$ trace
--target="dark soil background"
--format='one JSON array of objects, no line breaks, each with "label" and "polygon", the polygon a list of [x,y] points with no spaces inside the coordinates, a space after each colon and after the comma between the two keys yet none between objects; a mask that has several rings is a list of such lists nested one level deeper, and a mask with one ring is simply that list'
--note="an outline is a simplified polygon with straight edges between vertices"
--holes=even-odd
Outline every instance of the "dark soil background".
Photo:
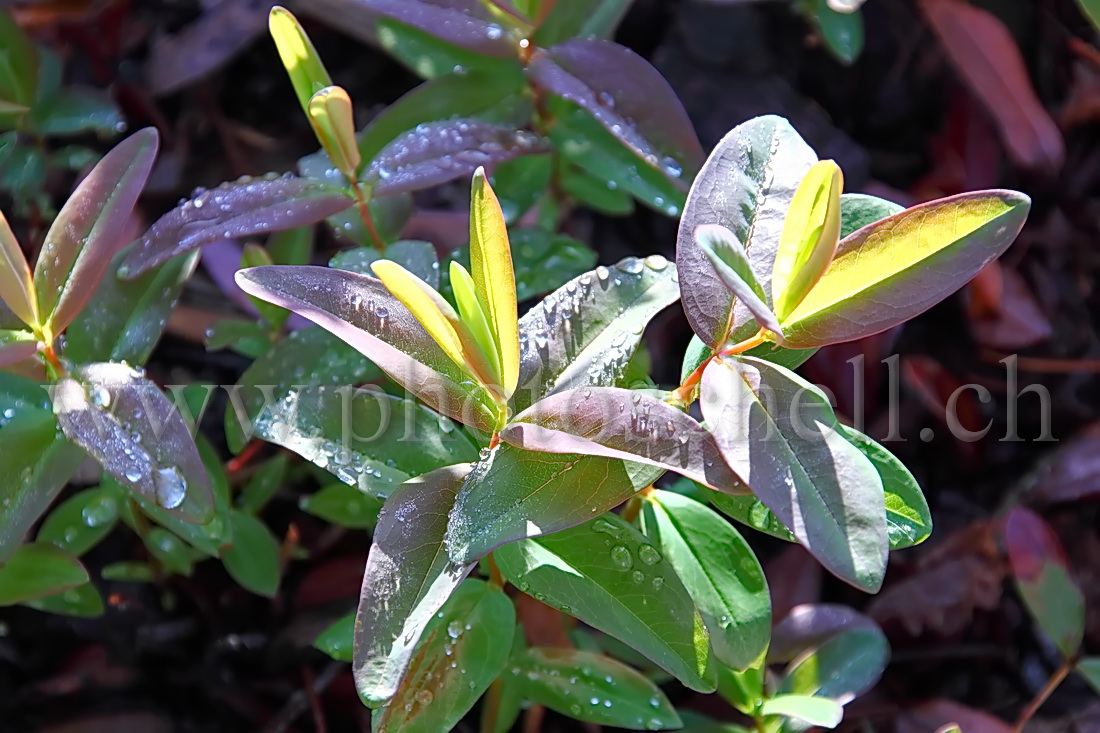
[{"label": "dark soil background", "polygon": [[[1060,664],[1016,597],[1003,555],[1000,519],[1009,507],[1027,504],[1052,523],[1088,602],[1085,651],[1100,655],[1100,549],[1096,497],[1100,495],[1100,137],[1100,54],[1096,32],[1071,0],[974,1],[1000,18],[1015,45],[980,24],[962,23],[937,34],[930,21],[950,0],[867,0],[865,50],[850,67],[835,61],[789,2],[715,3],[636,0],[615,39],[653,61],[680,95],[708,151],[732,126],[760,113],[785,115],[820,154],[842,164],[848,191],[864,191],[909,204],[974,188],[1012,187],[1031,195],[1035,204],[1025,230],[1000,263],[959,294],[895,332],[821,352],[799,371],[837,393],[840,412],[882,437],[895,414],[903,441],[887,444],[921,480],[937,527],[924,546],[894,554],[882,594],[866,597],[825,576],[802,551],[745,530],[766,563],[778,618],[798,602],[829,601],[854,605],[881,622],[893,646],[893,661],[876,689],[848,706],[843,731],[929,731],[954,718],[968,731],[1003,731]],[[103,582],[106,616],[80,621],[16,608],[0,612],[0,730],[45,733],[262,731],[266,733],[369,731],[369,716],[356,699],[349,669],[309,647],[319,629],[354,606],[369,539],[331,528],[297,510],[297,493],[285,489],[264,514],[276,534],[296,537],[311,559],[289,563],[279,598],[268,602],[237,587],[215,561],[159,586]],[[261,4],[261,27],[206,28],[198,0],[36,3],[36,35],[65,58],[67,80],[109,86],[132,128],[154,124],[164,137],[161,158],[140,209],[150,222],[191,190],[248,174],[287,170],[316,146],[266,33],[266,5],[244,0],[220,0],[247,13]],[[248,362],[227,352],[206,353],[200,337],[214,315],[233,312],[223,295],[200,270],[148,368],[159,381],[199,379],[230,385]],[[419,80],[380,52],[314,21],[306,25],[334,77],[355,99],[360,124]],[[566,228],[598,250],[601,262],[658,252],[673,258],[676,222],[639,207],[631,218],[606,218],[578,209]],[[1073,675],[1044,704],[1029,731],[1100,731],[1100,697]],[[423,194],[414,226],[443,242],[464,236],[465,192],[457,185]],[[656,380],[674,384],[690,331],[677,308],[654,320],[647,337]],[[1018,440],[1006,440],[1013,399],[1002,358],[1019,353],[1016,391],[1037,383],[1049,394],[1050,440],[1043,440],[1041,400],[1032,392],[1018,398]],[[969,389],[957,402],[960,421],[974,430],[991,423],[987,437],[968,443],[951,437],[943,421],[948,397],[963,384],[982,384],[992,396],[985,404]],[[86,557],[94,578],[106,563],[143,557],[141,543],[120,530]],[[154,95],[150,75],[190,74],[229,55],[234,43],[241,47],[226,64],[168,94]],[[722,702],[671,688],[673,701],[730,721],[738,718]],[[548,715],[542,730],[573,731],[581,726]],[[219,406],[213,406],[208,434],[221,447]],[[60,203],[73,181],[60,178],[51,192]],[[865,409],[855,408],[855,378],[865,385]],[[165,34],[192,34],[180,48],[165,42]],[[1012,71],[1017,47],[1027,73]],[[328,258],[336,244],[325,240],[318,257]],[[865,366],[857,375],[848,360],[861,356]],[[896,352],[892,370],[878,362]],[[473,714],[459,730],[476,730]]]}]

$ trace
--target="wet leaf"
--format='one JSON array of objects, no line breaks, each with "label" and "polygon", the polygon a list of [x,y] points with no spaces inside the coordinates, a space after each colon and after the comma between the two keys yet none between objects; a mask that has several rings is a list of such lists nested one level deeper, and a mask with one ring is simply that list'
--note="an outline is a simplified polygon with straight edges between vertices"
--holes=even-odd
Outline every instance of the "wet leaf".
[{"label": "wet leaf", "polygon": [[825,698],[806,695],[794,695],[788,694],[775,696],[764,701],[758,713],[764,716],[778,715],[798,720],[816,726],[828,728],[835,728],[843,718],[843,707],[835,701]]},{"label": "wet leaf", "polygon": [[606,656],[578,650],[535,647],[511,660],[509,671],[527,699],[576,720],[621,728],[654,730],[679,728],[682,724],[679,716],[660,688],[639,672]]},{"label": "wet leaf", "polygon": [[213,495],[208,477],[187,426],[173,405],[152,382],[125,364],[101,363],[82,366],[57,383],[54,393],[54,410],[62,430],[69,439],[99,462],[105,470],[134,491],[186,521],[204,523],[213,516]]},{"label": "wet leaf", "polygon": [[882,484],[875,466],[837,431],[837,420],[824,393],[787,370],[758,359],[717,360],[708,365],[702,380],[702,410],[728,463],[760,499],[829,571],[858,588],[873,592],[879,589],[884,575],[888,545]]},{"label": "wet leaf", "polygon": [[[217,351],[228,348],[254,359],[259,359],[271,349],[272,345],[269,331],[262,323],[232,319],[221,319],[214,322],[205,332],[205,347],[207,351]],[[272,310],[280,310],[272,305]]]},{"label": "wet leaf", "polygon": [[471,118],[424,123],[394,138],[370,162],[361,178],[372,187],[375,196],[387,196],[427,188],[470,175],[479,167],[542,151],[543,144],[539,137],[530,132]]},{"label": "wet leaf", "polygon": [[372,361],[388,375],[437,411],[481,430],[494,430],[498,410],[482,387],[469,379],[465,372],[452,362],[403,305],[387,291],[380,281],[370,277],[322,267],[294,267],[272,266],[237,272],[237,283],[248,293],[294,311],[327,329],[364,354],[369,354]]},{"label": "wet leaf", "polygon": [[57,216],[46,235],[34,272],[34,278],[40,316],[55,334],[60,333],[88,303],[117,250],[124,244],[120,238],[152,167],[160,139],[154,128],[145,128],[116,145],[93,169],[78,186]]},{"label": "wet leaf", "polygon": [[1023,507],[1017,507],[1009,513],[1004,526],[1004,543],[1019,594],[1033,619],[1043,632],[1067,659],[1073,659],[1079,650],[1084,633],[1085,619],[1085,603],[1083,595],[1070,573],[1063,547],[1049,525],[1036,514]]},{"label": "wet leaf", "polygon": [[807,296],[783,322],[786,344],[805,348],[847,341],[881,332],[921,313],[957,290],[1012,243],[1030,209],[1030,198],[1013,191],[995,190],[961,194],[920,205],[863,228],[841,241],[831,265]]},{"label": "wet leaf", "polygon": [[364,574],[356,625],[354,672],[357,690],[365,703],[373,708],[385,705],[398,691],[422,634],[447,599],[472,569],[472,565],[451,563],[443,544],[448,515],[469,468],[468,463],[438,469],[402,484],[386,503],[380,515]]},{"label": "wet leaf", "polygon": [[232,526],[232,543],[222,551],[221,557],[227,571],[241,586],[259,595],[272,598],[277,594],[280,581],[279,542],[263,522],[248,514],[234,510],[229,513]]},{"label": "wet leaf", "polygon": [[397,263],[424,281],[434,289],[438,289],[440,277],[440,270],[438,258],[434,245],[426,241],[408,240],[399,240],[387,246],[384,252],[380,254],[376,249],[363,247],[337,253],[329,262],[329,266],[357,273],[374,276],[369,266],[380,259],[386,259]]},{"label": "wet leaf", "polygon": [[[482,5],[474,0],[365,0],[360,4],[372,13],[401,22],[424,32],[441,41],[488,56],[508,58],[516,55],[516,39],[511,38]],[[376,31],[382,37],[383,27]],[[386,46],[386,39],[381,37],[382,44]]]},{"label": "wet leaf", "polygon": [[[551,154],[543,153],[514,158],[495,167],[491,177],[492,186],[497,195],[506,221],[509,226],[515,226],[522,216],[534,206],[550,185],[554,161]],[[511,240],[514,261],[517,243],[513,234]],[[533,232],[542,230],[523,230]]]},{"label": "wet leaf", "polygon": [[766,298],[746,253],[734,234],[720,225],[700,225],[695,232],[696,244],[706,256],[718,277],[727,288],[752,314],[761,327],[782,337],[782,331],[777,318],[766,302]]},{"label": "wet leaf", "polygon": [[765,293],[770,295],[770,278],[784,219],[799,183],[818,158],[785,119],[766,115],[743,123],[726,135],[711,154],[692,184],[680,223],[677,245],[677,259],[684,310],[693,330],[708,346],[717,347],[749,337],[757,330],[753,314],[743,305],[737,304],[694,239],[696,227],[706,224],[719,224],[731,231],[742,245]]},{"label": "wet leaf", "polygon": [[710,655],[706,629],[690,597],[668,560],[630,524],[610,513],[582,525],[556,533],[505,545],[493,554],[502,574],[522,591],[545,603],[565,612],[633,647],[692,689],[706,693],[715,690],[715,670]]},{"label": "wet leaf", "polygon": [[118,511],[117,501],[111,493],[99,488],[80,491],[56,507],[49,515],[39,529],[36,539],[38,543],[50,543],[77,557],[81,556],[107,536],[117,523]]},{"label": "wet leaf", "polygon": [[4,215],[0,211],[0,298],[23,323],[33,328],[38,322],[37,299],[33,277],[25,256]]},{"label": "wet leaf", "polygon": [[716,658],[735,669],[745,669],[760,661],[768,647],[771,630],[771,606],[767,583],[759,563],[748,544],[727,520],[697,501],[668,491],[655,490],[646,495],[641,516],[643,533],[658,547],[674,569],[694,601],[709,632],[711,645]]},{"label": "wet leaf", "polygon": [[426,626],[406,676],[391,703],[375,713],[373,728],[379,733],[434,733],[453,729],[487,689],[504,667],[510,652],[515,622],[515,610],[511,600],[499,590],[482,581],[473,579],[463,582]]},{"label": "wet leaf", "polygon": [[604,180],[573,164],[564,164],[559,166],[559,181],[563,190],[583,206],[602,213],[619,216],[628,215],[634,211],[634,201],[629,192],[619,188],[616,180]]},{"label": "wet leaf", "polygon": [[190,198],[157,220],[135,244],[119,270],[120,277],[131,279],[176,256],[219,240],[299,227],[319,222],[351,206],[352,202],[342,186],[288,175],[280,177],[247,178],[223,184],[212,190],[196,189]]},{"label": "wet leaf", "polygon": [[154,527],[141,537],[150,554],[165,571],[187,577],[192,577],[196,555],[178,536],[161,527]]},{"label": "wet leaf", "polygon": [[382,504],[380,500],[358,489],[343,483],[337,483],[326,486],[316,493],[303,497],[300,502],[301,509],[332,524],[352,529],[373,529],[377,523]]},{"label": "wet leaf", "polygon": [[524,450],[557,454],[574,453],[644,463],[661,469],[674,471],[716,490],[734,493],[745,493],[745,487],[723,460],[713,436],[693,418],[659,398],[636,391],[610,387],[587,387],[556,394],[542,399],[513,419],[500,433],[501,439]]},{"label": "wet leaf", "polygon": [[89,618],[102,616],[105,611],[104,603],[101,595],[96,586],[89,582],[72,588],[61,593],[29,601],[23,605],[52,614]]},{"label": "wet leaf", "polygon": [[889,660],[889,644],[881,631],[877,627],[851,629],[840,632],[819,646],[800,655],[788,667],[778,685],[778,691],[782,693],[809,695],[834,699],[842,705],[871,689],[878,681]]},{"label": "wet leaf", "polygon": [[89,578],[86,570],[75,557],[51,544],[29,543],[23,545],[0,566],[0,606],[7,606],[56,594],[88,582]]}]

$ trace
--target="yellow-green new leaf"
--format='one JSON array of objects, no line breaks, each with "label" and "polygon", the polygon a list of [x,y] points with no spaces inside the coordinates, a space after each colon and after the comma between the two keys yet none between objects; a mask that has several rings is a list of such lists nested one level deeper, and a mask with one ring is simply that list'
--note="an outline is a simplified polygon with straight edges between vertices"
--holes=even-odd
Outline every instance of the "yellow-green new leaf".
[{"label": "yellow-green new leaf", "polygon": [[271,9],[269,17],[269,30],[278,50],[282,62],[287,71],[301,106],[308,116],[310,100],[316,92],[326,87],[332,86],[332,81],[315,48],[303,29],[292,13],[279,5]]},{"label": "yellow-green new leaf", "polygon": [[840,229],[840,196],[843,186],[843,175],[835,162],[827,160],[815,163],[797,189],[785,219],[773,269],[771,284],[775,313],[782,322],[808,294],[829,266],[837,247]]},{"label": "yellow-green new leaf", "polygon": [[397,298],[416,318],[435,341],[454,362],[461,366],[467,365],[457,327],[460,319],[451,306],[429,285],[397,263],[387,260],[380,260],[371,264],[371,268],[393,296]]},{"label": "yellow-green new leaf", "polygon": [[317,91],[310,99],[308,105],[308,116],[319,142],[328,154],[334,165],[347,176],[354,177],[361,160],[355,133],[353,109],[350,97],[342,87],[330,86]]},{"label": "yellow-green new leaf", "polygon": [[462,320],[469,329],[478,345],[492,366],[498,385],[502,380],[500,356],[487,316],[476,293],[476,287],[470,274],[459,262],[452,260],[450,264],[450,282]]},{"label": "yellow-green new leaf", "polygon": [[19,244],[2,212],[0,212],[0,298],[21,321],[32,328],[38,324],[37,298],[31,271]]},{"label": "yellow-green new leaf", "polygon": [[518,383],[519,367],[519,346],[518,317],[515,278],[505,220],[498,200],[486,178],[484,169],[480,168],[474,173],[471,200],[470,239],[471,274],[479,297],[489,318],[489,323],[495,338],[501,365],[502,382],[501,386],[507,395],[513,394]]}]

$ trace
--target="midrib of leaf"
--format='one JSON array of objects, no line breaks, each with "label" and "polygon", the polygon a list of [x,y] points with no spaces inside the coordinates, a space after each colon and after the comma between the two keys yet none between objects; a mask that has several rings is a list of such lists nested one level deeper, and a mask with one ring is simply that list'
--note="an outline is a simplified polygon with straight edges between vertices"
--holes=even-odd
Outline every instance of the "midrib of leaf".
[{"label": "midrib of leaf", "polygon": [[[688,548],[691,555],[700,569],[715,593],[728,608],[730,605],[729,601],[719,588],[710,571],[707,563],[703,562],[692,545],[685,540],[683,544]],[[661,504],[661,509],[682,538],[686,536],[681,527],[681,525]]]}]

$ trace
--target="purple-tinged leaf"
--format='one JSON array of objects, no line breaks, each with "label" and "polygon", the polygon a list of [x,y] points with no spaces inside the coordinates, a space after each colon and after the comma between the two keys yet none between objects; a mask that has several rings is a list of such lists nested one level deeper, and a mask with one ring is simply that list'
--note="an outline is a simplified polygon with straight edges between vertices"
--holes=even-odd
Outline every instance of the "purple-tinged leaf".
[{"label": "purple-tinged leaf", "polygon": [[731,231],[744,248],[765,294],[770,294],[771,273],[786,214],[798,185],[818,158],[785,119],[773,115],[748,120],[728,133],[710,155],[692,185],[680,224],[677,242],[677,260],[684,311],[692,328],[708,346],[717,347],[749,337],[759,328],[746,305],[738,303],[719,277],[709,260],[695,242],[694,233],[699,225],[719,224]]},{"label": "purple-tinged leaf", "polygon": [[827,397],[817,388],[786,369],[756,358],[712,360],[702,375],[701,409],[728,464],[795,536],[829,571],[860,589],[874,592],[880,587],[885,572],[888,542],[882,481],[873,463],[841,433]]},{"label": "purple-tinged leaf", "polygon": [[0,330],[0,368],[16,364],[33,356],[38,351],[38,342],[29,331],[14,331]]},{"label": "purple-tinged leaf", "polygon": [[469,175],[479,167],[487,166],[522,155],[541,152],[545,148],[540,138],[532,133],[475,119],[461,119],[426,123],[395,138],[382,149],[363,174],[363,180],[372,184],[375,196],[385,196],[423,189]]},{"label": "purple-tinged leaf", "polygon": [[354,0],[350,5],[361,7],[374,15],[387,17],[423,31],[443,41],[484,55],[507,58],[515,57],[517,40],[510,37],[477,0]]},{"label": "purple-tinged leaf", "polygon": [[0,298],[25,325],[33,327],[38,322],[37,301],[33,278],[25,256],[4,215],[0,211]]},{"label": "purple-tinged leaf", "polygon": [[317,223],[351,206],[353,202],[343,187],[289,175],[246,178],[208,190],[196,189],[191,197],[156,221],[134,246],[118,272],[122,278],[131,279],[175,256],[219,240],[293,228]]},{"label": "purple-tinged leaf", "polygon": [[517,390],[512,399],[513,410],[521,411],[543,397],[575,388],[616,385],[634,353],[646,324],[659,312],[676,301],[679,296],[675,267],[660,255],[643,259],[627,258],[612,267],[601,266],[570,281],[528,311],[520,320],[520,374]]},{"label": "purple-tinged leaf", "polygon": [[402,484],[386,503],[381,512],[365,570],[357,616],[353,670],[359,696],[371,707],[383,706],[397,691],[425,627],[472,568],[472,564],[453,564],[444,548],[443,539],[450,510],[470,468],[470,463],[441,468]]},{"label": "purple-tinged leaf", "polygon": [[768,663],[773,664],[789,662],[809,649],[818,647],[843,632],[855,629],[872,629],[877,631],[878,627],[872,619],[848,606],[837,604],[815,603],[796,606],[786,617],[777,623],[772,631],[771,644],[768,650]]},{"label": "purple-tinged leaf", "polygon": [[156,385],[128,366],[114,363],[84,365],[56,384],[53,395],[55,414],[66,437],[94,458],[106,471],[132,490],[185,521],[202,524],[210,520],[214,513],[212,489],[204,466],[184,420]]},{"label": "purple-tinged leaf", "polygon": [[662,170],[667,177],[684,185],[701,166],[704,154],[693,126],[677,96],[668,83],[647,61],[622,45],[599,39],[573,39],[536,53],[527,70],[534,83],[582,107],[647,163]]},{"label": "purple-tinged leaf", "polygon": [[379,280],[368,276],[336,269],[307,266],[269,266],[237,272],[237,283],[248,293],[298,313],[331,332],[368,357],[388,375],[437,411],[480,430],[493,431],[496,425],[497,408],[489,394],[450,359],[402,304],[388,292]]},{"label": "purple-tinged leaf", "polygon": [[750,311],[760,326],[782,337],[782,330],[775,315],[765,302],[765,297],[743,247],[732,233],[722,225],[700,225],[695,232],[696,245],[703,251],[717,275],[738,300]]},{"label": "purple-tinged leaf", "polygon": [[716,490],[731,493],[745,493],[745,486],[726,464],[712,435],[693,418],[658,398],[641,392],[613,387],[588,387],[556,394],[541,400],[520,414],[499,433],[502,440],[525,450],[548,453],[574,453],[637,462],[676,472]]},{"label": "purple-tinged leaf", "polygon": [[555,532],[578,525],[615,507],[658,479],[664,472],[647,465],[602,457],[573,454],[534,453],[502,442],[488,458],[481,461],[467,479],[451,513],[446,539],[447,550],[455,562],[473,562],[505,543]]},{"label": "purple-tinged leaf", "polygon": [[47,233],[34,272],[34,282],[37,293],[39,313],[54,334],[60,333],[87,304],[116,252],[126,243],[121,238],[123,229],[141,193],[152,167],[159,143],[158,132],[153,128],[145,128],[132,135],[114,147],[92,170],[78,186],[58,215]]}]

